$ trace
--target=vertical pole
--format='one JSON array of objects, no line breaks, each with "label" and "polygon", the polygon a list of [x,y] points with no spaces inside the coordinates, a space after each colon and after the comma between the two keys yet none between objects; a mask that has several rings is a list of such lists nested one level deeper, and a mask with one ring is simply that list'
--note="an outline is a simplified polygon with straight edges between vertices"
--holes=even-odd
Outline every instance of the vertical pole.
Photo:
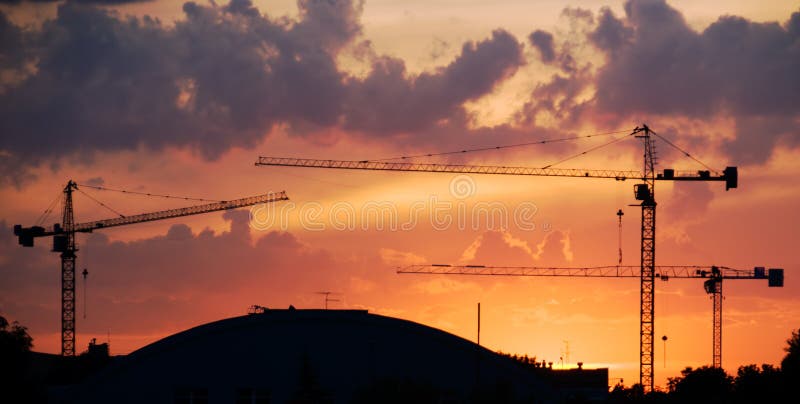
[{"label": "vertical pole", "polygon": [[477,321],[478,319],[477,328],[477,343],[475,347],[475,386],[477,390],[480,390],[481,378],[481,360],[480,337],[480,301],[477,304]]},{"label": "vertical pole", "polygon": [[84,294],[83,299],[83,319],[86,319],[87,294],[87,290],[88,286],[87,283],[88,269],[86,268],[85,267],[82,273],[83,277]]},{"label": "vertical pole", "polygon": [[477,345],[480,345],[480,335],[481,317],[480,302],[478,302],[477,305]]}]

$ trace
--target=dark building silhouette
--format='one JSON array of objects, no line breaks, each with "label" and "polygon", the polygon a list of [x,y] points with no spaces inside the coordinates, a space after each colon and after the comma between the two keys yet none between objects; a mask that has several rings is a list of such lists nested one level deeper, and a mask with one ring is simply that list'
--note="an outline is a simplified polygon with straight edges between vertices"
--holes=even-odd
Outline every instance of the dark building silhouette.
[{"label": "dark building silhouette", "polygon": [[[498,402],[555,403],[576,395],[586,400],[604,398],[607,391],[607,370],[600,374],[585,370],[570,373],[569,380],[559,377],[563,372],[546,369],[533,370],[457,336],[413,322],[373,314],[359,310],[274,310],[265,309],[243,316],[226,319],[203,325],[170,336],[122,357],[116,357],[103,369],[70,386],[50,390],[51,402],[78,403],[305,403],[418,402],[456,403]],[[585,384],[581,382],[580,374],[593,374]]]},{"label": "dark building silhouette", "polygon": [[553,382],[553,386],[559,394],[562,402],[605,402],[608,397],[608,368],[594,369],[583,369],[582,363],[579,362],[579,367],[572,369],[553,370],[551,378]]}]

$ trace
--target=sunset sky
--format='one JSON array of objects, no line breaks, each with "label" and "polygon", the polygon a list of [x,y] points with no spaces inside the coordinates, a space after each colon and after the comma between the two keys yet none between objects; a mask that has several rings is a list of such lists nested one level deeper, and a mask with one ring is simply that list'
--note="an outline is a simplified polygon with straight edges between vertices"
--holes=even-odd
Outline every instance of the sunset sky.
[{"label": "sunset sky", "polygon": [[[493,350],[535,356],[562,366],[610,367],[610,383],[634,384],[639,379],[639,283],[638,279],[520,278],[396,274],[399,266],[430,263],[579,267],[617,264],[619,251],[617,209],[623,209],[622,264],[639,264],[640,212],[632,195],[635,181],[334,170],[253,166],[258,156],[370,160],[580,137],[572,141],[417,159],[426,162],[594,169],[642,170],[642,144],[633,137],[581,154],[625,135],[642,122],[710,168],[739,167],[739,188],[725,192],[724,183],[657,183],[657,264],[785,268],[785,288],[768,288],[766,281],[725,281],[723,291],[723,368],[732,375],[741,364],[779,364],[791,331],[800,328],[800,258],[796,248],[800,212],[800,9],[795,1],[463,1],[240,0],[211,2],[104,0],[0,1],[0,314],[29,328],[36,351],[60,353],[60,262],[47,237],[31,249],[18,246],[12,225],[33,226],[70,179],[86,185],[177,196],[223,200],[285,190],[291,200],[266,206],[131,225],[79,235],[78,272],[88,268],[89,279],[77,281],[77,352],[84,351],[91,337],[110,342],[111,354],[125,354],[168,335],[201,324],[246,313],[249,306],[323,308],[323,291],[331,291],[329,308],[354,309],[411,320],[476,340],[477,302],[481,302],[481,344]],[[710,365],[712,358],[712,302],[697,279],[656,282],[655,323],[655,385],[663,387],[686,366]],[[123,215],[175,208],[201,202],[137,196],[81,187],[82,191]],[[701,170],[706,167],[657,139],[658,168]],[[77,192],[74,211],[78,222],[117,217],[113,212]],[[60,222],[60,206],[43,223]]]}]

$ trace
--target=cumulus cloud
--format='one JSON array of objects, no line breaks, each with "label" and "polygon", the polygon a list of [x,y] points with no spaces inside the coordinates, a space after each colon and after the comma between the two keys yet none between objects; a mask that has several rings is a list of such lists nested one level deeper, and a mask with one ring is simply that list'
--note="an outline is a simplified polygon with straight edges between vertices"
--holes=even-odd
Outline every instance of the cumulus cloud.
[{"label": "cumulus cloud", "polygon": [[553,40],[553,36],[551,33],[541,30],[537,30],[529,35],[529,40],[532,46],[533,46],[538,50],[543,62],[547,63],[552,62],[555,58],[555,50]]},{"label": "cumulus cloud", "polygon": [[408,77],[403,60],[387,57],[379,57],[374,61],[370,74],[363,80],[350,81],[350,98],[344,118],[344,128],[380,134],[417,131],[428,128],[441,119],[459,116],[463,111],[462,106],[464,102],[473,100],[492,91],[495,86],[515,71],[522,62],[521,46],[511,34],[502,30],[495,30],[491,37],[481,41],[464,43],[460,54],[448,65],[433,72],[424,72],[415,77]]},{"label": "cumulus cloud", "polygon": [[[26,58],[25,53],[25,49],[23,39],[23,29],[12,22],[8,18],[4,13],[0,12],[0,72],[10,72],[21,68]],[[0,80],[0,90],[3,90],[2,83]]]},{"label": "cumulus cloud", "polygon": [[420,256],[411,252],[400,251],[388,248],[380,248],[379,253],[382,261],[388,265],[398,267],[425,263],[427,261],[425,257]]},{"label": "cumulus cloud", "polygon": [[[548,65],[556,66],[564,72],[569,73],[574,73],[577,68],[577,62],[572,54],[573,48],[577,46],[575,43],[565,42],[557,49],[554,43],[554,37],[551,33],[541,30],[537,30],[530,34],[528,38],[531,45],[539,52],[542,62]],[[574,17],[569,13],[565,14],[570,18],[578,18],[580,22],[580,16]]]},{"label": "cumulus cloud", "polygon": [[[362,271],[354,263],[335,257],[325,250],[308,246],[291,233],[272,231],[255,240],[251,237],[248,211],[227,211],[223,217],[231,224],[230,230],[218,233],[207,230],[196,231],[183,224],[173,224],[165,234],[128,242],[111,241],[103,232],[92,233],[88,239],[79,236],[78,269],[88,267],[92,320],[88,322],[82,321],[81,332],[101,332],[106,326],[118,332],[151,332],[176,323],[186,326],[206,316],[203,321],[221,317],[234,306],[239,305],[242,315],[249,304],[298,304],[305,296],[311,298],[316,290],[326,288],[356,295],[368,292],[365,285],[375,284],[383,273],[374,269],[382,267],[378,257],[365,265],[372,271]],[[45,331],[55,333],[59,328],[60,294],[59,257],[50,251],[50,239],[39,239],[33,249],[19,246],[10,226],[0,220],[0,311],[22,319],[40,335]],[[348,279],[359,277],[359,284],[353,285]],[[384,276],[394,276],[389,270]],[[101,328],[88,330],[85,326]]]},{"label": "cumulus cloud", "polygon": [[553,231],[546,234],[538,244],[532,244],[525,240],[516,237],[509,232],[499,231],[488,231],[481,234],[464,252],[461,259],[462,264],[494,266],[563,266],[573,259],[570,236],[567,232],[559,231]]},{"label": "cumulus cloud", "polygon": [[[412,75],[402,59],[376,53],[364,37],[361,21],[362,1],[300,0],[297,18],[273,18],[257,10],[250,0],[234,0],[225,5],[189,3],[183,5],[184,18],[169,26],[149,17],[125,17],[110,10],[69,1],[59,5],[56,16],[37,27],[23,27],[0,12],[0,160],[0,184],[21,184],[30,178],[30,168],[77,155],[85,162],[98,152],[179,147],[213,160],[232,148],[250,148],[262,141],[277,124],[296,136],[314,136],[337,128],[351,136],[371,137],[409,149],[457,143],[480,147],[531,139],[591,123],[602,129],[615,129],[635,116],[700,119],[731,115],[737,135],[722,147],[742,164],[765,160],[777,144],[797,145],[796,127],[800,85],[800,47],[800,12],[792,14],[785,23],[760,23],[725,15],[699,33],[687,25],[681,13],[662,0],[630,0],[625,3],[625,15],[617,16],[609,9],[601,9],[596,17],[590,10],[568,8],[562,14],[570,27],[566,37],[535,29],[527,39],[544,61],[560,69],[548,79],[537,80],[528,100],[510,123],[479,128],[463,105],[490,94],[524,64],[522,44],[506,30],[496,29],[484,38],[462,44],[460,51],[447,65]],[[357,77],[336,65],[342,54],[357,51],[367,70]],[[582,61],[587,43],[606,56],[605,65]]]},{"label": "cumulus cloud", "polygon": [[58,0],[0,0],[0,4],[13,5],[20,5],[24,3],[46,3],[60,1]]},{"label": "cumulus cloud", "polygon": [[[681,13],[663,0],[629,0],[625,5],[625,17],[618,18],[608,9],[602,10],[596,30],[589,36],[593,43],[609,57],[596,78],[596,106],[602,113],[680,116],[696,119],[708,119],[720,114],[730,114],[736,121],[736,139],[726,145],[726,150],[743,163],[764,161],[779,141],[797,147],[796,125],[800,92],[800,12],[794,12],[785,24],[774,22],[759,23],[735,16],[723,16],[699,33],[689,27]],[[773,120],[789,124],[784,126],[768,125]]]},{"label": "cumulus cloud", "polygon": [[[647,119],[663,135],[675,125],[691,127],[698,123],[706,123],[704,132],[699,137],[679,130],[671,139],[693,145],[692,152],[722,151],[739,165],[764,163],[778,147],[798,147],[797,123],[800,119],[797,107],[800,98],[800,29],[800,11],[792,13],[785,22],[754,22],[741,17],[724,15],[700,32],[689,26],[682,13],[663,0],[627,0],[624,5],[624,15],[618,16],[609,8],[601,8],[596,17],[587,10],[566,9],[562,14],[573,28],[552,38],[543,31],[535,31],[529,38],[531,45],[538,49],[544,62],[562,69],[548,80],[538,82],[517,117],[518,122],[525,124],[556,121],[562,129],[588,122],[610,130],[619,128],[621,124]],[[730,121],[734,136],[708,133],[708,122]],[[587,43],[604,57],[603,63],[587,62],[582,49]]]},{"label": "cumulus cloud", "polygon": [[0,83],[0,131],[7,135],[0,140],[2,182],[21,182],[25,169],[60,156],[141,148],[156,150],[171,147],[189,148],[211,160],[233,147],[251,147],[264,138],[276,124],[286,124],[296,135],[313,134],[313,129],[342,127],[365,135],[387,136],[429,129],[443,121],[464,122],[463,103],[484,96],[522,64],[521,45],[507,31],[497,30],[484,40],[465,43],[454,61],[433,71],[412,75],[405,71],[404,61],[370,52],[372,68],[365,78],[353,77],[338,68],[336,58],[349,46],[370,46],[360,41],[362,2],[306,0],[298,2],[298,19],[273,19],[257,10],[249,0],[234,0],[226,5],[184,3],[184,17],[171,27],[149,17],[124,17],[108,10],[69,2],[59,5],[56,17],[24,32],[0,12],[0,30],[3,42],[0,51],[0,70],[7,72]]},{"label": "cumulus cloud", "polygon": [[117,5],[133,3],[140,3],[154,1],[152,0],[0,0],[0,4],[15,5],[21,5],[27,3],[54,3],[64,1],[80,4],[107,5]]}]

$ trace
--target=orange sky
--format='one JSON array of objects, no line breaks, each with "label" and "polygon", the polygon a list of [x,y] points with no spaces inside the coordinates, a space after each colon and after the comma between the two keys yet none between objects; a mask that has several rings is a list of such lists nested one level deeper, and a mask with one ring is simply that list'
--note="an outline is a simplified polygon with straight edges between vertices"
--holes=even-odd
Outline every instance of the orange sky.
[{"label": "orange sky", "polygon": [[[800,317],[795,239],[800,191],[793,184],[800,171],[797,98],[800,87],[791,66],[800,66],[800,10],[791,2],[688,2],[636,1],[630,2],[460,2],[342,2],[328,10],[323,2],[239,2],[242,12],[225,3],[184,8],[179,1],[138,2],[114,7],[24,3],[2,6],[8,41],[0,44],[0,69],[0,170],[0,314],[29,327],[37,351],[60,352],[59,258],[42,239],[33,250],[17,246],[11,226],[33,224],[69,179],[118,189],[224,200],[285,189],[291,200],[270,206],[127,226],[79,236],[78,266],[89,270],[88,282],[78,281],[77,350],[84,350],[90,338],[110,339],[112,354],[123,354],[190,326],[246,313],[248,306],[319,308],[325,303],[320,291],[336,292],[331,308],[360,308],[433,326],[474,341],[477,303],[481,302],[481,343],[491,349],[533,356],[567,366],[609,367],[612,381],[638,382],[639,283],[637,279],[517,278],[395,274],[397,267],[419,263],[582,266],[611,265],[618,261],[617,209],[623,209],[623,264],[639,263],[639,210],[633,206],[633,181],[323,170],[253,166],[258,155],[362,160],[510,144],[631,129],[643,122],[713,168],[739,166],[739,188],[726,192],[722,183],[657,183],[657,264],[722,265],[746,270],[758,266],[786,268],[785,288],[768,288],[765,281],[729,281],[724,284],[723,367],[731,374],[745,364],[780,364],[786,342]],[[656,282],[655,383],[662,387],[684,367],[711,364],[712,307],[699,279]],[[605,137],[427,160],[480,164],[544,166],[608,142]],[[639,140],[629,139],[557,165],[563,168],[639,170],[642,164]],[[81,189],[125,215],[184,206],[185,202]],[[659,141],[660,168],[703,169],[700,165]],[[110,217],[114,214],[77,193],[74,204],[78,222]],[[92,41],[81,40],[79,27],[94,24],[96,35]],[[478,213],[489,205],[500,210],[492,224]],[[522,223],[514,218],[521,208],[533,213]],[[161,92],[162,83],[173,83],[173,90]],[[121,22],[133,14],[139,25]],[[390,216],[370,215],[378,207]]]}]

